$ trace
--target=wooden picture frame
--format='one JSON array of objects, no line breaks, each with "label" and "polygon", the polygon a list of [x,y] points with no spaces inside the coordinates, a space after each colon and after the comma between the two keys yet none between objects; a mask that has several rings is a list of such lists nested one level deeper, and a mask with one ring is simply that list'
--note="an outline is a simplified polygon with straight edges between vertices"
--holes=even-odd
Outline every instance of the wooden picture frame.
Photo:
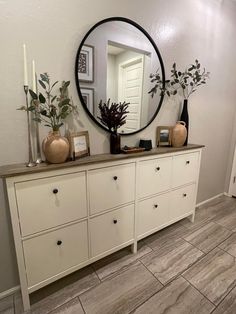
[{"label": "wooden picture frame", "polygon": [[79,81],[84,82],[88,82],[92,83],[94,80],[94,47],[89,45],[83,45],[83,46],[79,55],[78,62],[78,75]]},{"label": "wooden picture frame", "polygon": [[70,145],[70,158],[71,160],[75,160],[77,158],[85,156],[89,156],[90,154],[89,135],[88,131],[84,131],[80,132],[70,132],[68,136],[69,141]]},{"label": "wooden picture frame", "polygon": [[93,114],[94,114],[94,88],[81,87],[81,92],[84,102],[87,107],[88,110]]},{"label": "wooden picture frame", "polygon": [[172,127],[170,126],[159,126],[157,127],[156,138],[156,142],[157,146],[171,146],[172,131]]}]

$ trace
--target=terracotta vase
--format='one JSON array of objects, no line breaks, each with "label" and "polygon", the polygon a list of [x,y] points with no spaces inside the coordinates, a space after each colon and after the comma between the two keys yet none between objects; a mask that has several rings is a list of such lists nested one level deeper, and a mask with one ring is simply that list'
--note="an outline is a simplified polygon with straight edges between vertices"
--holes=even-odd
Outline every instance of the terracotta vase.
[{"label": "terracotta vase", "polygon": [[173,127],[172,132],[172,137],[171,142],[173,147],[179,147],[183,146],[185,142],[187,137],[187,133],[186,124],[184,121],[177,121],[175,126]]},{"label": "terracotta vase", "polygon": [[115,133],[111,133],[110,136],[110,153],[113,154],[119,154],[120,152],[120,145],[121,139],[120,134]]},{"label": "terracotta vase", "polygon": [[61,163],[65,162],[69,154],[69,143],[67,139],[65,137],[61,136],[60,131],[51,131],[53,132],[49,132],[48,136],[43,140],[42,146],[45,157],[48,162],[53,163]]}]

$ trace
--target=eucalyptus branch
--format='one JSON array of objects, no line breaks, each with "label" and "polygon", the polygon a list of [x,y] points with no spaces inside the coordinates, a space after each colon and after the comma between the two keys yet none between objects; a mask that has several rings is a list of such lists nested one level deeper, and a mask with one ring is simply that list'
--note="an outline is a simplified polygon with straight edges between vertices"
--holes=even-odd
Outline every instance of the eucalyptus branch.
[{"label": "eucalyptus branch", "polygon": [[[58,81],[54,82],[51,86],[50,78],[47,73],[42,73],[44,74],[40,74],[40,78],[38,81],[45,93],[45,97],[40,91],[39,96],[31,90],[29,90],[32,99],[31,101],[31,105],[28,110],[36,114],[38,116],[34,119],[39,123],[44,122],[46,127],[47,126],[51,127],[53,131],[57,131],[62,125],[67,116],[73,112],[78,113],[76,107],[73,103],[72,99],[68,98],[68,87],[70,83],[69,81],[63,81],[61,86],[59,89],[59,95],[53,96],[52,91]],[[23,105],[20,110],[28,111]]]},{"label": "eucalyptus branch", "polygon": [[205,68],[201,69],[201,65],[198,60],[195,60],[195,63],[192,64],[187,68],[183,71],[177,70],[175,62],[173,65],[171,71],[170,80],[166,81],[167,83],[163,89],[160,75],[158,71],[154,74],[150,74],[151,82],[156,84],[154,86],[149,92],[153,97],[156,92],[159,88],[160,92],[160,95],[166,94],[169,96],[176,95],[181,88],[184,99],[188,99],[197,89],[200,85],[206,84],[206,81],[209,77],[210,72],[206,72]]}]

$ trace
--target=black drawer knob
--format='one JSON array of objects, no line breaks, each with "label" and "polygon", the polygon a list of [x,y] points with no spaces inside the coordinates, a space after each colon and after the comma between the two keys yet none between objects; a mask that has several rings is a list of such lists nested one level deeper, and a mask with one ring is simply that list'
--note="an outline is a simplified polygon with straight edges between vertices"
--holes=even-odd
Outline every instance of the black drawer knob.
[{"label": "black drawer knob", "polygon": [[156,204],[154,204],[154,208],[158,208],[158,205]]},{"label": "black drawer knob", "polygon": [[56,194],[58,193],[58,189],[56,187],[54,190],[53,188],[53,193]]},{"label": "black drawer knob", "polygon": [[159,171],[160,169],[159,165],[157,168],[156,166],[156,171]]},{"label": "black drawer knob", "polygon": [[117,224],[117,219],[114,219],[113,222],[115,224]]},{"label": "black drawer knob", "polygon": [[186,197],[188,195],[185,193],[184,192],[183,197]]},{"label": "black drawer knob", "polygon": [[190,164],[190,161],[188,160],[187,159],[186,164]]},{"label": "black drawer knob", "polygon": [[116,181],[118,178],[119,177],[115,176],[112,178]]},{"label": "black drawer knob", "polygon": [[59,247],[62,243],[62,241],[60,240],[59,241],[58,239],[57,244]]}]

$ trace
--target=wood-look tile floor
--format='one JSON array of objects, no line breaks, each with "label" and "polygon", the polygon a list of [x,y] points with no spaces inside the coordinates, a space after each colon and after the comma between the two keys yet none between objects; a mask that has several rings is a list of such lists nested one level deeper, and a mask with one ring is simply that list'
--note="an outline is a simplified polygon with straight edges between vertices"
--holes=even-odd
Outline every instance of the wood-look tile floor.
[{"label": "wood-look tile floor", "polygon": [[[191,223],[187,218],[139,242],[138,253],[133,255],[128,247],[54,283],[31,295],[31,310],[26,313],[39,314],[123,314],[127,313],[150,314],[188,314],[192,313],[201,314],[211,313],[216,314],[236,314],[236,199],[222,196],[197,209],[195,223]],[[0,314],[23,314],[20,292],[4,299],[0,300]]]}]

